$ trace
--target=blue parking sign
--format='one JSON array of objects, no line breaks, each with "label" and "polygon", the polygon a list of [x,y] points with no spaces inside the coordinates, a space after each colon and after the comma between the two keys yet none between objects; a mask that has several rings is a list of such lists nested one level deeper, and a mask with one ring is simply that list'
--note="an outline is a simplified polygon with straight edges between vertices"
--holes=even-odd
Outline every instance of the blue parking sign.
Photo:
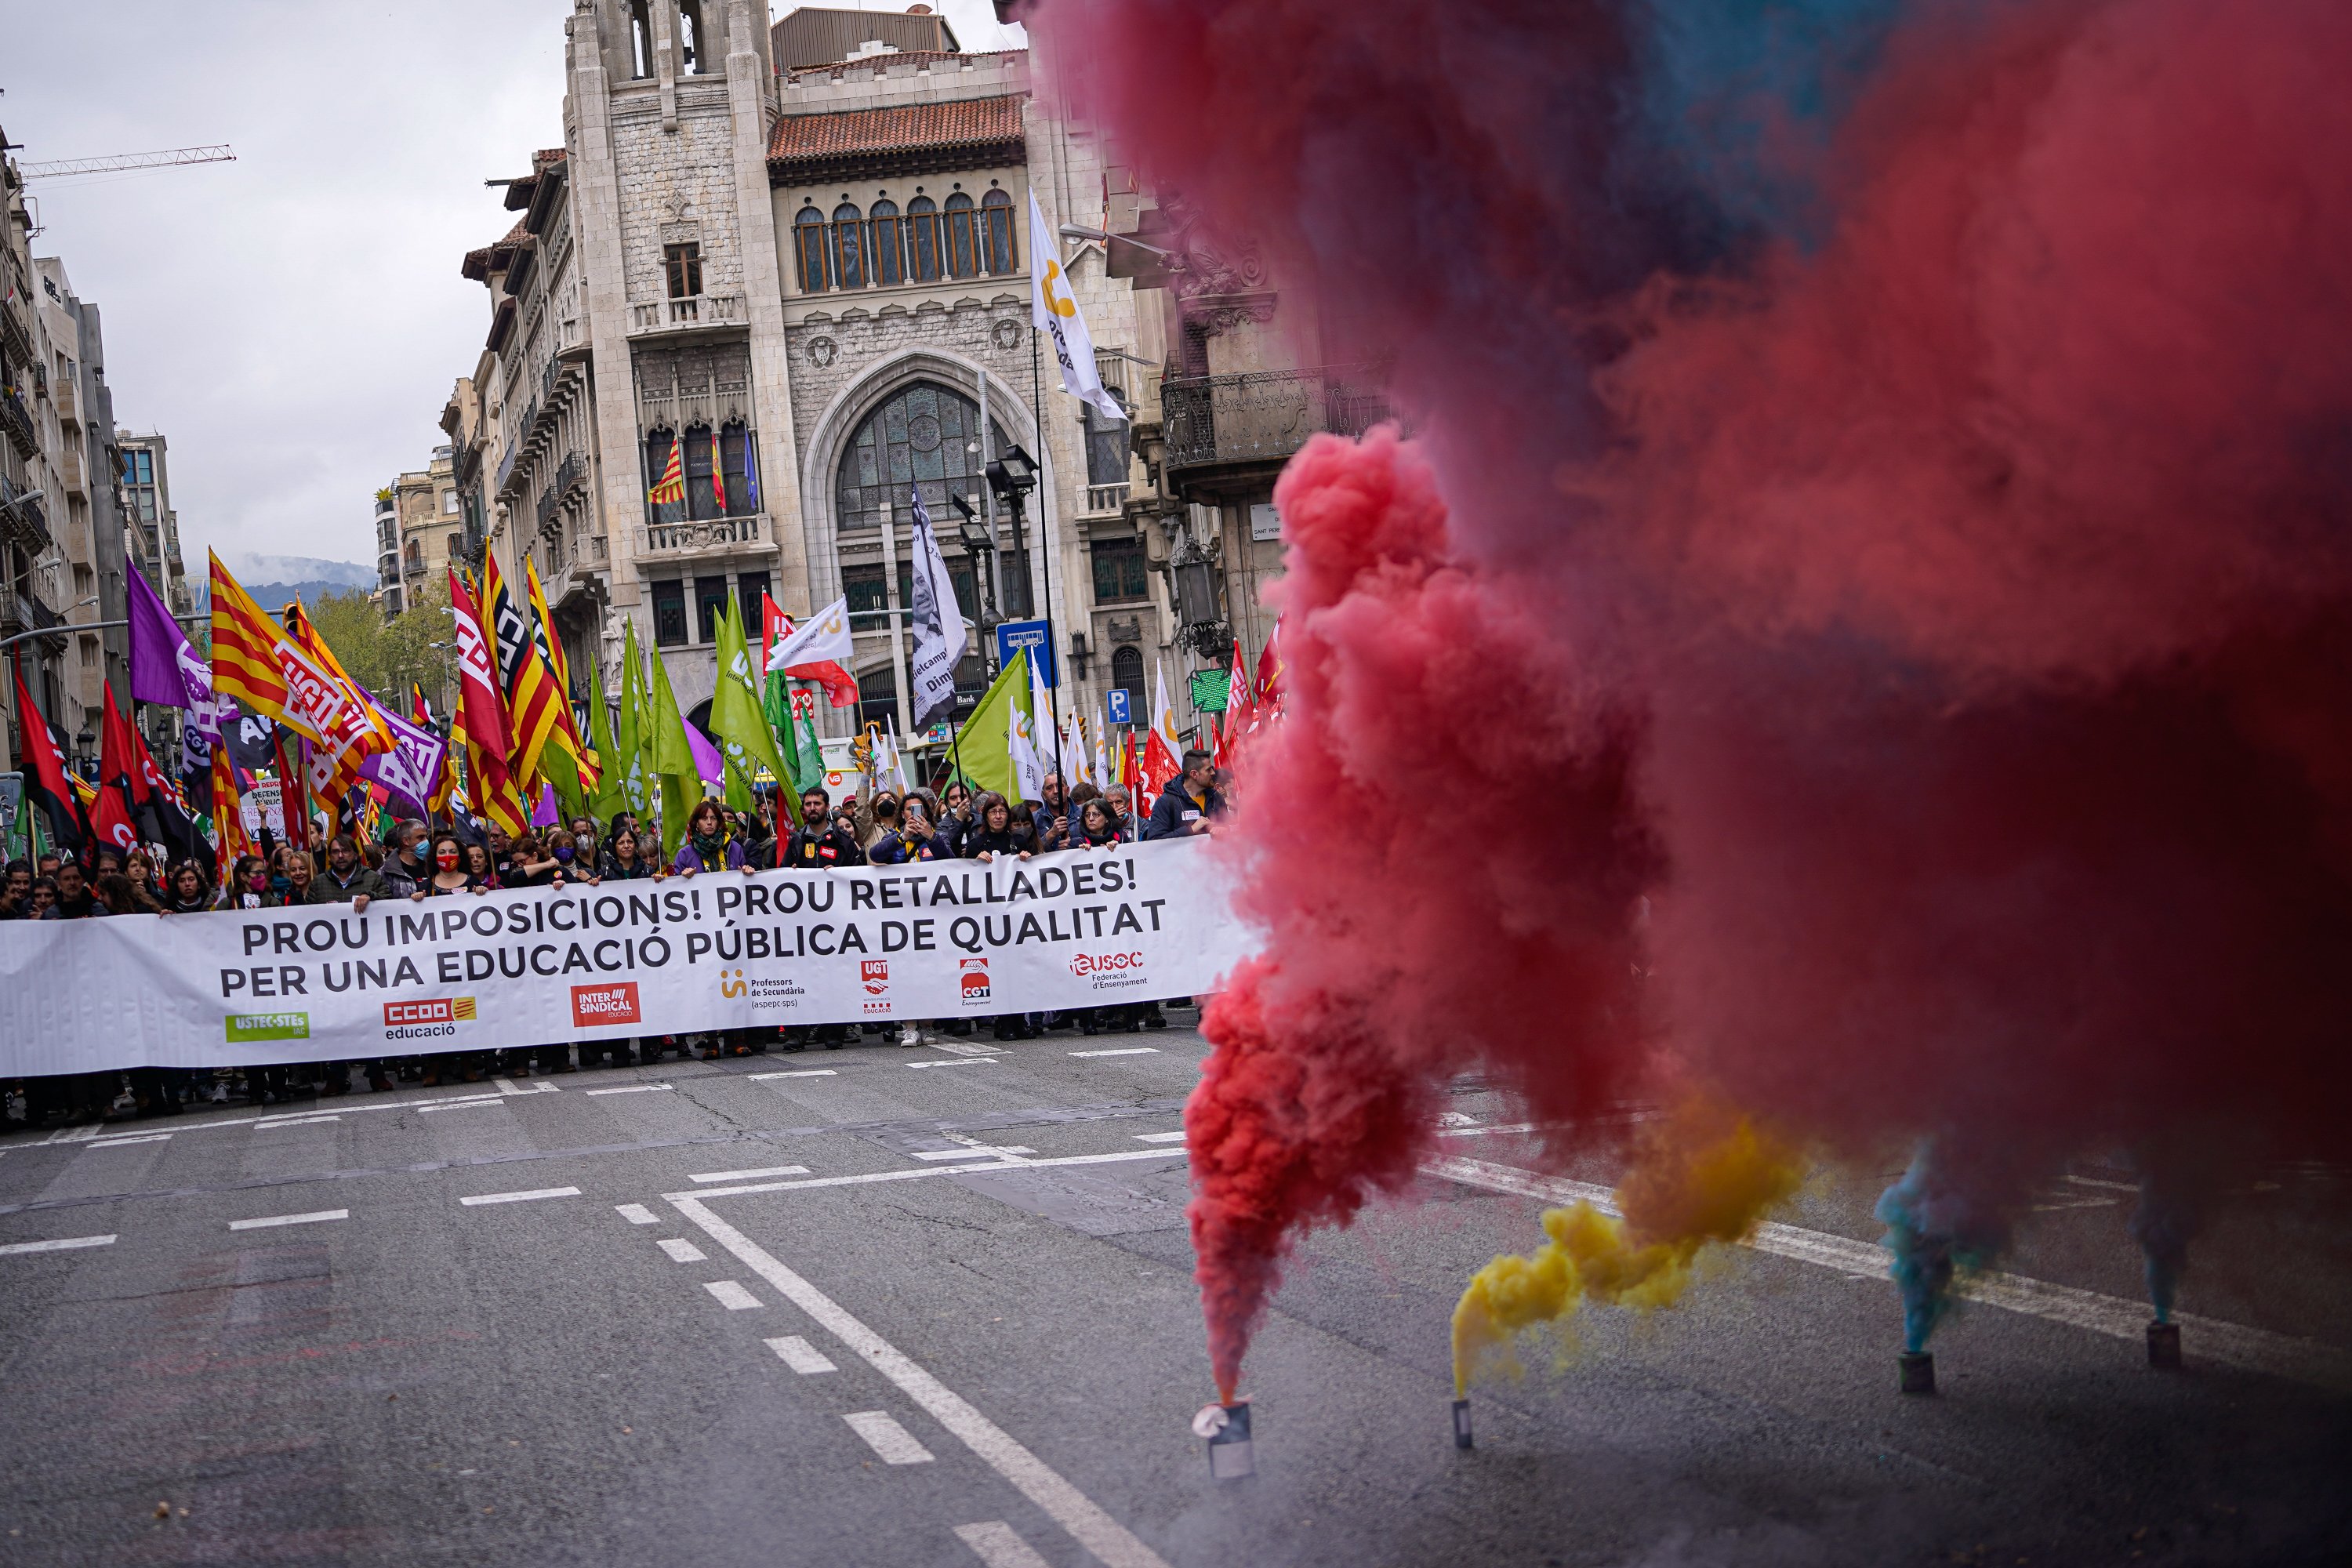
[{"label": "blue parking sign", "polygon": [[1106,693],[1108,722],[1132,724],[1129,694],[1125,689],[1112,688]]}]

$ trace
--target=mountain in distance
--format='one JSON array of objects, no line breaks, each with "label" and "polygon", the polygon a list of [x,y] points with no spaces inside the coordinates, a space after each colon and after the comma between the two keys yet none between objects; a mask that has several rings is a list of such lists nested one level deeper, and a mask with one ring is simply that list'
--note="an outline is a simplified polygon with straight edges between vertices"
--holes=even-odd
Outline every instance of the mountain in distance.
[{"label": "mountain in distance", "polygon": [[[308,607],[331,592],[354,590],[372,594],[379,584],[375,568],[359,563],[310,557],[225,552],[222,558],[236,579],[263,610],[275,611],[297,598]],[[208,605],[208,580],[192,574],[190,586],[194,590],[199,609]]]}]

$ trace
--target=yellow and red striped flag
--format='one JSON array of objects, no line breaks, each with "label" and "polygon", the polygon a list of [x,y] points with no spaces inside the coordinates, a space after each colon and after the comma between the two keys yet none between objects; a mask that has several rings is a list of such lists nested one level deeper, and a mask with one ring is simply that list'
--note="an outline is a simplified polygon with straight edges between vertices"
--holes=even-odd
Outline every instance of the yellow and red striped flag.
[{"label": "yellow and red striped flag", "polygon": [[559,698],[560,728],[551,739],[564,747],[575,763],[585,790],[593,791],[600,782],[599,762],[583,740],[570,700],[571,689],[567,660],[533,563],[526,561],[527,593],[537,652],[546,661]]},{"label": "yellow and red striped flag", "polygon": [[683,502],[685,495],[682,468],[682,442],[675,436],[662,477],[647,493],[648,503],[656,505],[678,504]]},{"label": "yellow and red striped flag", "polygon": [[510,731],[507,773],[529,799],[537,797],[542,779],[541,758],[547,746],[568,722],[567,705],[546,660],[540,654],[527,604],[519,604],[502,579],[494,552],[485,554],[482,609],[493,647]]},{"label": "yellow and red striped flag", "polygon": [[723,470],[723,459],[718,433],[714,429],[709,436],[712,486],[719,514],[723,517],[729,513]]},{"label": "yellow and red striped flag", "polygon": [[216,696],[238,699],[257,712],[278,720],[340,762],[348,752],[353,770],[365,756],[391,749],[391,736],[373,716],[372,707],[314,635],[305,639],[269,618],[239,585],[215,554],[210,562],[214,687]]}]

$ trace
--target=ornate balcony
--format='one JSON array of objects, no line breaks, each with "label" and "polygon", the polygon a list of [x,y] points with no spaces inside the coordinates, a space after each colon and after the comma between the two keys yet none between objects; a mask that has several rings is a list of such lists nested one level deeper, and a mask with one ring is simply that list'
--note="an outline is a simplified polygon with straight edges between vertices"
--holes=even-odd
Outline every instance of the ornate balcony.
[{"label": "ornate balcony", "polygon": [[562,608],[575,598],[587,593],[608,566],[607,541],[604,535],[583,532],[566,539],[561,536],[547,540],[542,546],[542,583],[551,609]]},{"label": "ornate balcony", "polygon": [[28,555],[38,555],[52,543],[40,493],[0,477],[0,538],[14,538]]},{"label": "ornate balcony", "polygon": [[30,459],[39,452],[38,435],[28,408],[18,392],[13,388],[0,388],[0,428],[24,458]]},{"label": "ornate balcony", "polygon": [[715,327],[740,327],[748,320],[743,294],[704,294],[630,305],[632,336],[706,330]]},{"label": "ornate balcony", "polygon": [[1116,517],[1122,513],[1129,493],[1129,484],[1122,482],[1109,485],[1089,485],[1085,488],[1082,516],[1087,518]]},{"label": "ornate balcony", "polygon": [[1164,463],[1172,471],[1231,465],[1280,462],[1297,451],[1311,435],[1325,431],[1354,437],[1392,416],[1384,395],[1359,368],[1324,367],[1168,380],[1160,388],[1166,444]]},{"label": "ornate balcony", "polygon": [[646,524],[640,553],[649,557],[680,558],[769,548],[772,544],[768,521],[763,513],[724,518]]}]

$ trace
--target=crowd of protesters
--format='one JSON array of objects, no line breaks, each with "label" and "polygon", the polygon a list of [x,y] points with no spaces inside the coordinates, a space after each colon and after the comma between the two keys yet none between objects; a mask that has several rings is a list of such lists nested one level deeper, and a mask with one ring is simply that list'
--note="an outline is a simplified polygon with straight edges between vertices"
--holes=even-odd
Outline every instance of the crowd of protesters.
[{"label": "crowd of protesters", "polygon": [[[742,812],[709,798],[694,805],[676,854],[664,859],[656,830],[625,811],[604,824],[587,816],[509,837],[497,826],[466,836],[415,819],[394,819],[380,837],[314,826],[301,847],[263,832],[259,853],[237,857],[219,879],[209,858],[164,864],[146,848],[98,847],[82,858],[54,853],[8,863],[0,883],[0,920],[69,920],[345,903],[362,912],[372,901],[486,895],[493,890],[772,869],[802,870],[956,859],[994,862],[1208,832],[1225,811],[1224,780],[1198,750],[1147,813],[1138,815],[1126,789],[1045,779],[1037,803],[968,789],[961,781],[899,793],[866,784],[855,797],[835,804],[821,788],[802,795],[802,824],[780,823],[769,798]],[[116,1114],[172,1115],[196,1102],[275,1104],[299,1094],[333,1096],[412,1082],[425,1085],[656,1062],[670,1051],[706,1058],[841,1047],[866,1035],[890,1035],[907,1047],[988,1026],[998,1041],[1028,1038],[1065,1026],[1087,1035],[1167,1027],[1162,1000],[1118,1005],[942,1020],[747,1028],[709,1034],[576,1042],[567,1041],[356,1062],[206,1069],[146,1068],[19,1080],[26,1121],[85,1121]]]}]

